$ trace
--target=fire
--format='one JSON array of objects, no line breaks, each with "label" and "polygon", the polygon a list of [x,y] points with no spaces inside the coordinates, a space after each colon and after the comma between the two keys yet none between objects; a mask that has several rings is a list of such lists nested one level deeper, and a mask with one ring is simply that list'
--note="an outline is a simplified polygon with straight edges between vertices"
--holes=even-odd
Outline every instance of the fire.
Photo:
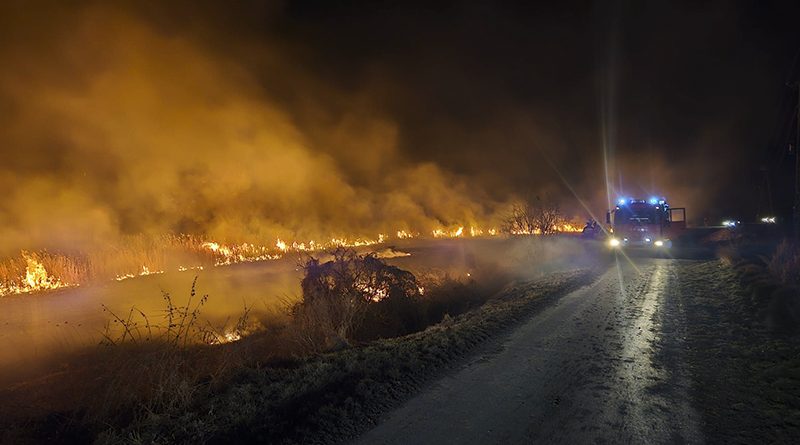
[{"label": "fire", "polygon": [[440,229],[436,229],[432,231],[433,237],[436,238],[457,238],[462,236],[464,232],[464,226],[460,226],[454,230]]},{"label": "fire", "polygon": [[[97,280],[110,279],[120,281],[141,276],[165,273],[166,261],[158,258],[159,250],[146,252],[138,257],[139,265],[120,263],[113,272],[104,274],[87,272],[83,267],[80,259],[69,256],[22,252],[22,256],[0,263],[0,296],[73,286]],[[202,270],[209,265],[219,267],[240,263],[273,260],[279,259],[292,252],[314,252],[339,247],[364,247],[382,244],[394,239],[399,240],[422,238],[424,234],[406,229],[394,231],[394,237],[381,232],[374,237],[332,237],[328,241],[275,239],[274,245],[269,243],[263,245],[250,243],[230,244],[184,235],[166,236],[165,241],[170,248],[180,249],[198,255],[194,265],[187,264],[175,266],[177,271]],[[433,229],[430,233],[435,238],[494,237],[505,233],[495,227],[482,227],[475,225],[455,225]],[[564,220],[556,225],[556,232],[572,233],[581,231],[580,225]],[[515,235],[539,235],[538,229],[531,233],[511,232]],[[133,259],[139,252],[131,249],[129,254]],[[109,256],[100,259],[114,258]]]},{"label": "fire", "polygon": [[32,290],[37,290],[54,289],[65,286],[58,278],[50,276],[42,263],[29,254],[23,253],[27,263],[26,272],[26,276],[24,282],[27,287]]},{"label": "fire", "polygon": [[[117,275],[115,278],[116,281],[121,281],[139,276],[144,276],[156,274],[162,274],[166,272],[163,270],[151,270],[147,265],[142,265],[139,273],[137,274],[128,273],[128,274]],[[183,270],[187,270],[190,268],[186,268],[180,267],[179,272],[182,268]],[[202,267],[198,266],[202,271]]]},{"label": "fire", "polygon": [[211,253],[214,258],[214,266],[221,266],[247,262],[251,262],[278,259],[283,256],[275,252],[275,249],[282,250],[281,245],[286,249],[285,243],[279,239],[275,248],[271,248],[248,243],[244,243],[237,245],[223,245],[219,243],[210,241],[202,243],[201,247]]},{"label": "fire", "polygon": [[235,331],[226,331],[223,333],[219,333],[212,331],[205,333],[208,335],[205,339],[210,345],[218,345],[235,342],[241,340],[243,337],[242,333]]},{"label": "fire", "polygon": [[564,233],[572,233],[581,232],[583,228],[579,226],[569,222],[561,223],[558,227],[558,231]]},{"label": "fire", "polygon": [[288,250],[288,247],[286,243],[279,238],[278,238],[276,242],[276,246],[280,251],[285,252]]},{"label": "fire", "polygon": [[228,343],[237,341],[241,339],[242,337],[240,333],[236,332],[228,332],[224,334],[225,343]]},{"label": "fire", "polygon": [[57,277],[49,274],[45,266],[37,255],[23,250],[22,255],[25,261],[25,274],[18,282],[0,283],[0,296],[13,294],[28,293],[39,291],[50,290],[73,286],[77,286],[77,284],[65,283]]}]

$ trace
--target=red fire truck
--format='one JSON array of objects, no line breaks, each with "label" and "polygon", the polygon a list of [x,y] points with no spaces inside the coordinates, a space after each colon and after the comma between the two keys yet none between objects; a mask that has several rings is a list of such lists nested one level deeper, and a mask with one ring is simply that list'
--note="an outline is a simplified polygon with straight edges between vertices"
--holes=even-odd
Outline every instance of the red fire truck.
[{"label": "red fire truck", "polygon": [[606,213],[606,222],[611,225],[610,235],[607,241],[609,247],[613,248],[636,247],[644,248],[667,249],[672,247],[673,240],[677,240],[686,229],[686,219],[685,208],[671,208],[665,198],[652,197],[646,200],[642,199],[620,198],[615,208]]}]

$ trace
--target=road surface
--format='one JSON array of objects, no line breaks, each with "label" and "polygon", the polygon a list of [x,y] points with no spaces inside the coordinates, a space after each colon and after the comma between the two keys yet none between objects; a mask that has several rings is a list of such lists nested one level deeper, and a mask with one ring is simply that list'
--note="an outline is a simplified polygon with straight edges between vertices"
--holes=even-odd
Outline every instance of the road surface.
[{"label": "road surface", "polygon": [[690,404],[690,377],[683,360],[685,332],[683,308],[678,297],[681,261],[670,259],[636,259],[633,264],[621,258],[592,285],[567,295],[526,322],[504,340],[440,380],[384,418],[379,425],[356,440],[358,444],[455,443],[463,444],[592,443],[703,443],[697,413]]}]

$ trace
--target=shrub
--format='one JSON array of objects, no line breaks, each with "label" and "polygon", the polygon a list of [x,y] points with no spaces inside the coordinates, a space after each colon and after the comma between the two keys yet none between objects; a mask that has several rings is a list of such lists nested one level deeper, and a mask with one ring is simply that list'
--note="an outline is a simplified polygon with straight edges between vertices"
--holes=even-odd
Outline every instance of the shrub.
[{"label": "shrub", "polygon": [[796,285],[800,284],[800,248],[794,243],[785,240],[778,245],[775,252],[767,261],[767,266],[770,272],[783,283],[787,285]]},{"label": "shrub", "polygon": [[405,330],[397,327],[389,328],[398,320],[396,310],[400,313],[411,310],[412,300],[420,296],[421,289],[414,275],[409,272],[387,264],[372,254],[360,255],[351,249],[339,248],[332,252],[333,260],[323,263],[312,257],[304,264],[305,275],[301,282],[302,300],[291,311],[297,325],[294,331],[304,348],[312,352],[317,352],[344,347],[354,340],[379,336],[387,330]]}]

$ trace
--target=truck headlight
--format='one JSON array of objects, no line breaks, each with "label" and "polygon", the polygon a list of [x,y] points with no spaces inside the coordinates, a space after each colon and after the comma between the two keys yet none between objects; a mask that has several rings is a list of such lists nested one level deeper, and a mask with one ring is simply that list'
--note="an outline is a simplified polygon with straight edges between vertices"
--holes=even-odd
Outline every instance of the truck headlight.
[{"label": "truck headlight", "polygon": [[614,247],[619,247],[620,245],[621,244],[619,239],[615,238],[610,238],[608,242],[609,246],[613,248]]}]

